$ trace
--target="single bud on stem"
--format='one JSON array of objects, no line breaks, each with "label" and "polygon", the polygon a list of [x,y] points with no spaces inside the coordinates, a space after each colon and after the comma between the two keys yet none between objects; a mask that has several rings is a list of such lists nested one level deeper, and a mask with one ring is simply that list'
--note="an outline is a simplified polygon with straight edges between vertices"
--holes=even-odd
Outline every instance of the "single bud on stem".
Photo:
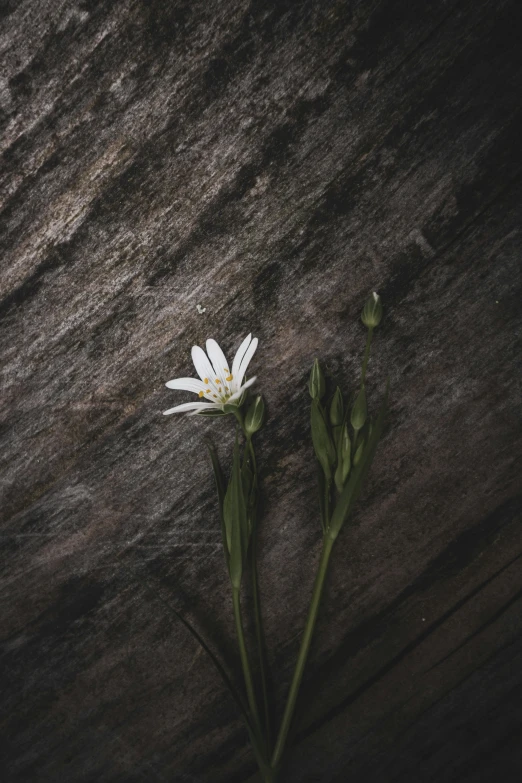
[{"label": "single bud on stem", "polygon": [[364,306],[361,317],[362,322],[367,328],[372,329],[379,325],[382,318],[382,306],[380,296],[374,291]]},{"label": "single bud on stem", "polygon": [[351,424],[356,433],[364,426],[367,416],[367,404],[364,384],[361,388],[353,406],[351,414]]},{"label": "single bud on stem", "polygon": [[325,380],[321,368],[317,359],[315,359],[310,376],[309,383],[309,391],[310,395],[313,400],[321,400],[325,393]]},{"label": "single bud on stem", "polygon": [[250,436],[257,432],[263,426],[265,418],[265,405],[261,395],[257,395],[248,408],[244,422],[244,430],[247,435]]},{"label": "single bud on stem", "polygon": [[332,432],[332,436],[335,448],[338,448],[344,417],[344,407],[342,395],[340,388],[337,387],[329,409],[329,415]]}]

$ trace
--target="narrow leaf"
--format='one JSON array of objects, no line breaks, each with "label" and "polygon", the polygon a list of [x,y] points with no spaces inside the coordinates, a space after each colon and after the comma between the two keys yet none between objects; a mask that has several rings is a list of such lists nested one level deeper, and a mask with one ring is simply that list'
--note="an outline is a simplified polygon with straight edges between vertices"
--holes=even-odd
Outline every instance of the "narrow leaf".
[{"label": "narrow leaf", "polygon": [[243,569],[243,559],[248,543],[248,526],[246,504],[243,488],[238,440],[236,435],[231,479],[225,496],[223,510],[224,508],[225,525],[230,554],[230,576],[233,586],[239,588]]},{"label": "narrow leaf", "polygon": [[145,577],[143,580],[158,599],[174,614],[193,636],[211,660],[240,710],[246,723],[250,736],[255,735],[250,720],[246,704],[242,696],[236,689],[220,661],[208,646],[200,635],[192,625],[168,602],[167,602]]}]

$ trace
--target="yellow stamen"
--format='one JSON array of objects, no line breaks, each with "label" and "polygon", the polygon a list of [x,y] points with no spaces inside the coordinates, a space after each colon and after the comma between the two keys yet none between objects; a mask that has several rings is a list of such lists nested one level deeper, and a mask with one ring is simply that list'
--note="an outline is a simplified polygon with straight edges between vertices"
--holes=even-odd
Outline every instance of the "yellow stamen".
[{"label": "yellow stamen", "polygon": [[217,399],[217,395],[215,394],[212,395],[212,396]]},{"label": "yellow stamen", "polygon": [[204,395],[203,391],[200,391],[198,396],[200,397],[200,398],[204,396]]},{"label": "yellow stamen", "polygon": [[205,378],[204,381],[205,384],[208,384],[209,383],[209,379],[207,378]]},{"label": "yellow stamen", "polygon": [[233,375],[231,374],[227,376],[225,380],[229,382],[233,380]]},{"label": "yellow stamen", "polygon": [[206,389],[206,393],[209,394],[207,393],[211,393],[211,389],[209,388],[210,389]]},{"label": "yellow stamen", "polygon": [[216,382],[218,385],[221,384],[221,380],[217,378],[216,377]]}]

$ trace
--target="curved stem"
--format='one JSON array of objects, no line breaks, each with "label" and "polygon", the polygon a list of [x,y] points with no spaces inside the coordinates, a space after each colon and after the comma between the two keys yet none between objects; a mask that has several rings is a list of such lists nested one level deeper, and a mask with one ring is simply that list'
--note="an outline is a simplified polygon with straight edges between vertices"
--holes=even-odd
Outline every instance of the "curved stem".
[{"label": "curved stem", "polygon": [[232,594],[233,598],[233,608],[240,655],[248,702],[256,733],[260,736],[260,724],[259,717],[253,684],[249,660],[245,642],[241,614],[239,589],[233,588]]},{"label": "curved stem", "polygon": [[326,574],[329,560],[334,540],[326,535],[323,538],[323,546],[319,565],[314,584],[311,603],[303,635],[282,722],[271,762],[273,768],[277,768],[282,757],[293,717],[297,698],[305,667],[316,622]]}]

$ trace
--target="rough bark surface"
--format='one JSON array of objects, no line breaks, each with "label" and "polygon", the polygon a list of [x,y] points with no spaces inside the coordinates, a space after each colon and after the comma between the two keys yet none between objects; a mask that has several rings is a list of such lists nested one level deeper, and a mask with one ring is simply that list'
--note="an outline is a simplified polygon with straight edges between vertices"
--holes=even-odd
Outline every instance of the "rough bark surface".
[{"label": "rough bark surface", "polygon": [[258,440],[264,498],[260,547],[260,579],[275,698],[281,715],[309,599],[320,539],[306,381],[314,356],[322,357],[329,377],[350,395],[356,388],[365,335],[358,313],[369,291],[379,290],[386,308],[367,373],[371,407],[377,408],[389,373],[392,411],[359,509],[338,540],[298,712],[299,721],[282,779],[289,782],[455,782],[518,781],[522,774],[522,531],[520,523],[520,275],[522,179],[520,103],[522,66],[515,0],[264,2],[257,0],[8,0],[0,5],[1,239],[0,300],[2,478],[1,587],[3,779],[7,783],[186,781],[213,783],[254,780],[255,764],[236,708],[214,669],[169,609],[171,603],[194,623],[237,676],[231,607],[205,435],[229,455],[233,434],[230,420],[162,417],[162,411],[192,396],[164,389],[166,379],[193,375],[189,349],[212,335],[230,354],[249,331],[261,339],[252,367],[269,408],[270,420]]}]

